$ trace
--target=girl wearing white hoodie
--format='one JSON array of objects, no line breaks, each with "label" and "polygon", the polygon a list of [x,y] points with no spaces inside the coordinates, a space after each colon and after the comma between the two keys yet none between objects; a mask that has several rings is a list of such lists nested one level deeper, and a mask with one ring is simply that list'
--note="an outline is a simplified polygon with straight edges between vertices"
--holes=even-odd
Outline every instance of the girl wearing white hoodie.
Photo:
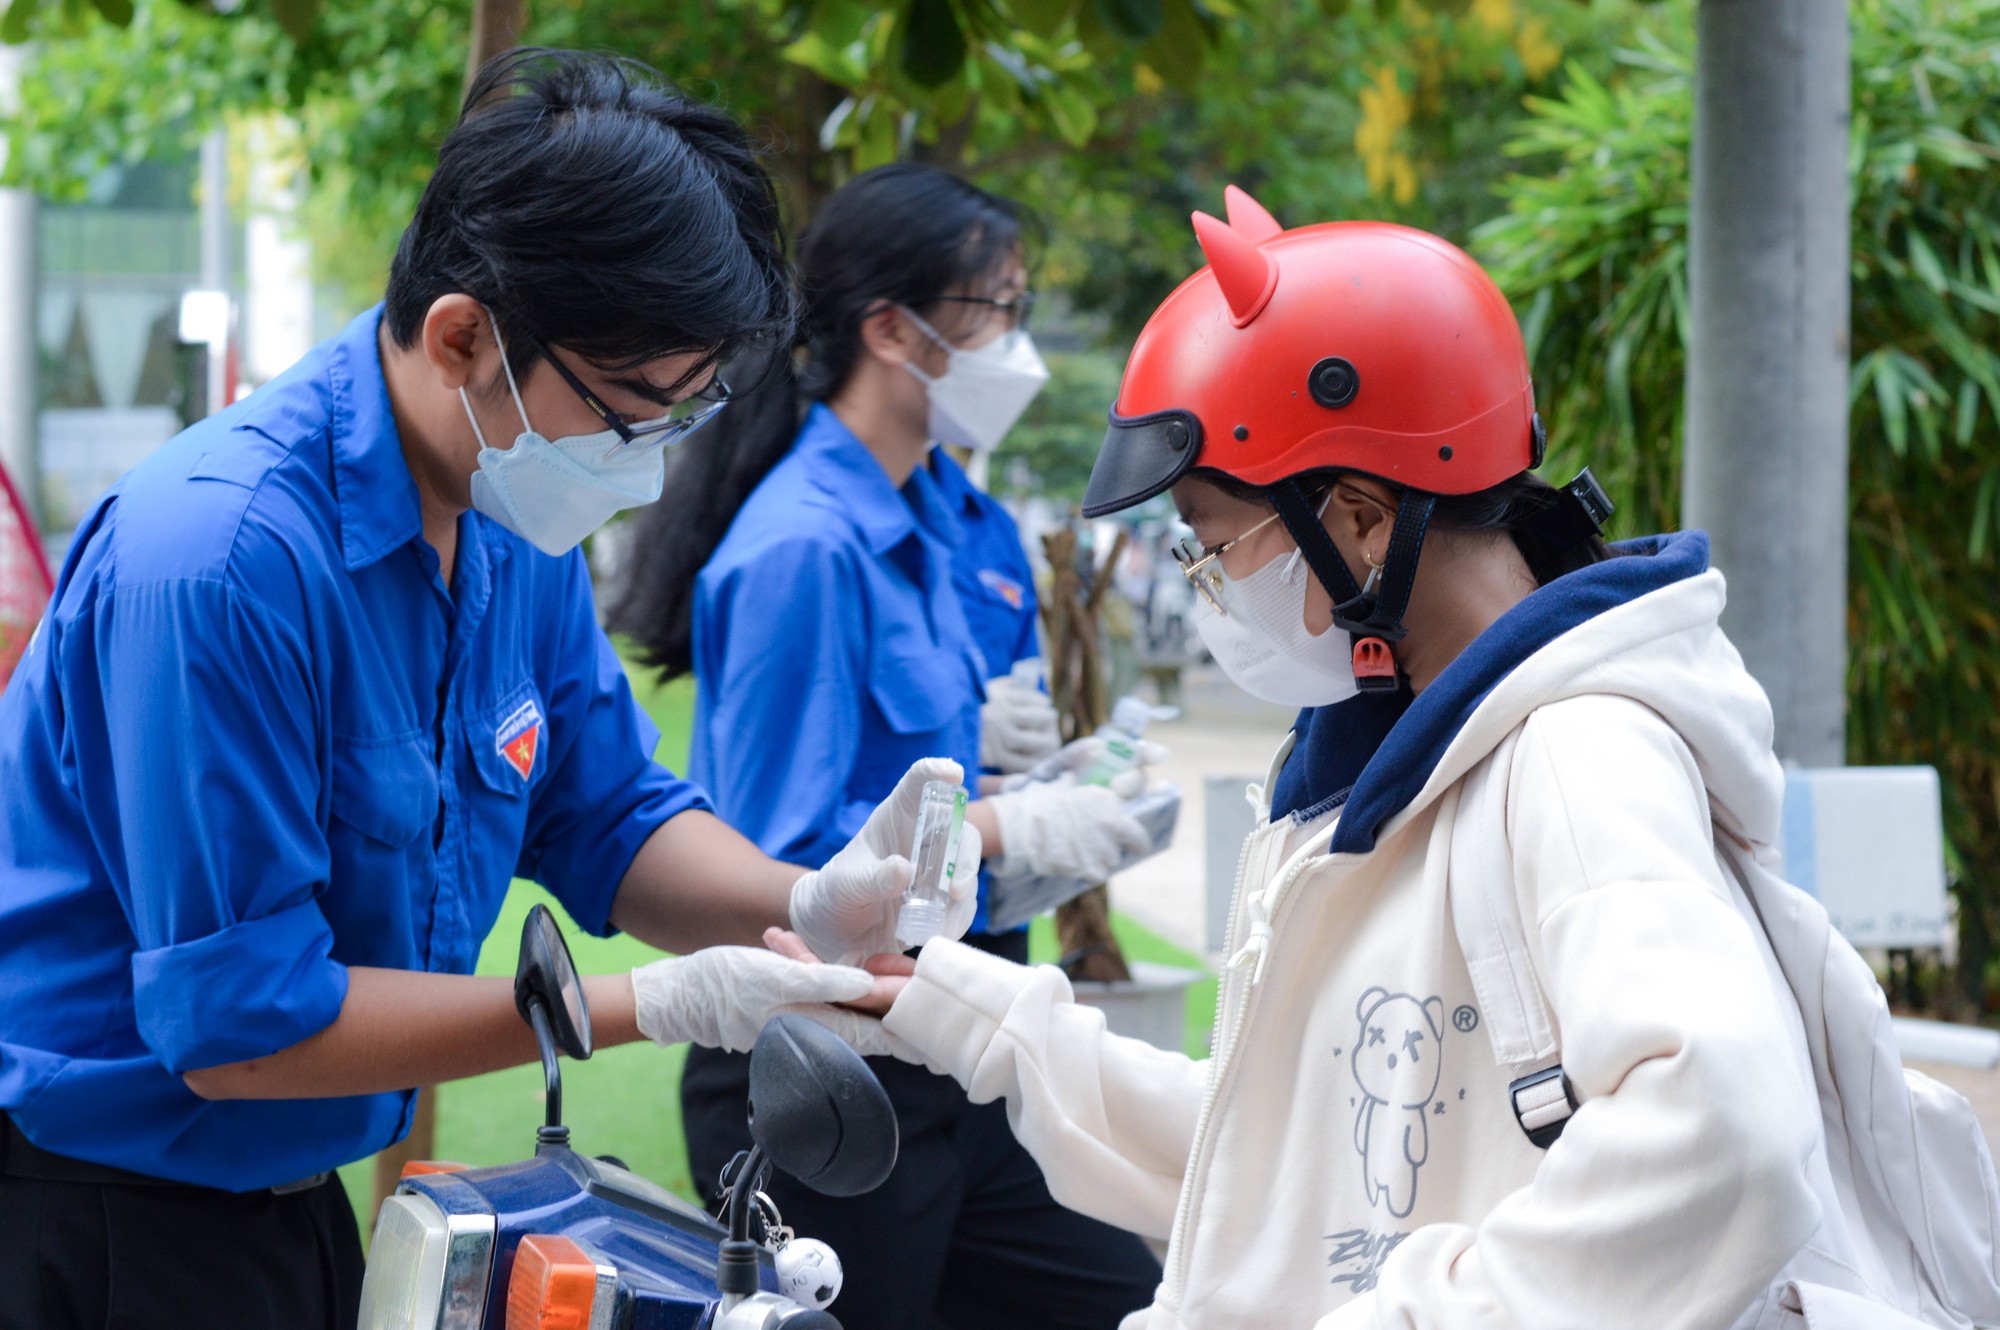
[{"label": "girl wearing white hoodie", "polygon": [[[1016,1131],[1065,1205],[1169,1242],[1163,1284],[1127,1329],[1703,1327],[1781,1323],[1775,1275],[1818,1228],[1824,1164],[1795,1015],[1728,880],[1719,838],[1761,855],[1777,840],[1782,787],[1767,701],[1718,626],[1724,588],[1698,532],[1605,548],[1596,533],[1603,497],[1587,476],[1559,491],[1529,476],[1543,449],[1519,329],[1499,291],[1468,256],[1430,235],[1384,224],[1337,223],[1286,231],[1232,188],[1228,223],[1195,217],[1209,264],[1169,297],[1136,343],[1084,507],[1094,517],[1169,490],[1203,546],[1185,561],[1203,601],[1202,633],[1222,667],[1251,692],[1307,708],[1252,799],[1259,818],[1241,859],[1212,1058],[1199,1062],[1109,1034],[1054,968],[1025,968],[940,939],[910,962],[883,957],[886,1044],[961,1081],[976,1101],[1004,1098]],[[1498,1061],[1486,1025],[1531,1029],[1551,1072],[1516,1102],[1522,1067]],[[1454,901],[1494,900],[1494,952],[1467,963]],[[1525,1018],[1505,966],[1548,999],[1544,1025]]]}]

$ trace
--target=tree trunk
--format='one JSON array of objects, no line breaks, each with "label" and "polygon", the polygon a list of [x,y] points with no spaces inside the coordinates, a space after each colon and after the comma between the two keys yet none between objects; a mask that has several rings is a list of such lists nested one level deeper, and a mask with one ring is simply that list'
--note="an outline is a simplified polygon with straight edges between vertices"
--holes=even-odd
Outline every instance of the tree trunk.
[{"label": "tree trunk", "polygon": [[470,45],[465,80],[465,91],[469,92],[481,68],[495,56],[516,46],[527,22],[526,0],[474,0]]}]

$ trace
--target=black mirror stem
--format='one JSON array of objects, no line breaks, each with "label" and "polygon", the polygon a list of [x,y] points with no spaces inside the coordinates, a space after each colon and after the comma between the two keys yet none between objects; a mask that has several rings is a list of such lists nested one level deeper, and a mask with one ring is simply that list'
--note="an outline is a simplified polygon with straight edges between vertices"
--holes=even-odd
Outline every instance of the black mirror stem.
[{"label": "black mirror stem", "polygon": [[726,1296],[747,1297],[755,1295],[760,1289],[759,1246],[749,1239],[749,1216],[755,1205],[761,1175],[768,1165],[762,1147],[754,1145],[738,1167],[730,1184],[728,1224],[730,1237],[719,1246],[716,1274],[717,1291]]},{"label": "black mirror stem", "polygon": [[562,1121],[562,1087],[558,1051],[546,1003],[537,996],[528,1002],[528,1013],[542,1063],[545,1083],[545,1125],[538,1130],[537,1146],[567,1146],[569,1131]]}]

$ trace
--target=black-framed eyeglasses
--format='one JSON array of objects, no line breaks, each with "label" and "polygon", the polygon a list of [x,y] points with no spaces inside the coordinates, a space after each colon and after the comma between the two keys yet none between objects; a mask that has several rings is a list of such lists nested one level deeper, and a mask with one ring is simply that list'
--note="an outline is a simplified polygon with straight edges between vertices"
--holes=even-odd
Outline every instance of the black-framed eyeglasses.
[{"label": "black-framed eyeglasses", "polygon": [[531,338],[531,345],[558,373],[581,400],[620,437],[622,446],[640,442],[661,442],[664,446],[676,443],[710,421],[732,399],[732,391],[718,374],[702,390],[675,403],[659,417],[640,421],[630,421],[607,405],[537,338]]},{"label": "black-framed eyeglasses", "polygon": [[1012,328],[1025,329],[1029,322],[1037,297],[1033,290],[1023,290],[1020,294],[1008,300],[979,296],[961,296],[949,295],[936,298],[941,303],[964,303],[988,306],[1010,315]]}]

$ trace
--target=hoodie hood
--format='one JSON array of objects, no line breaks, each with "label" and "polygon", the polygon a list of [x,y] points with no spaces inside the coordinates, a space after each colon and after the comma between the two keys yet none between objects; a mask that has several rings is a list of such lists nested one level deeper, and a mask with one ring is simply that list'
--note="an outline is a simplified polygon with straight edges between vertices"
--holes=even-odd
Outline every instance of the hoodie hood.
[{"label": "hoodie hood", "polygon": [[1418,697],[1362,698],[1302,713],[1296,728],[1298,739],[1273,789],[1272,816],[1317,817],[1345,804],[1329,850],[1334,853],[1369,853],[1390,824],[1426,805],[1484,757],[1538,707],[1562,698],[1594,693],[1627,696],[1655,710],[1677,731],[1693,753],[1721,826],[1757,847],[1770,847],[1779,840],[1783,774],[1770,748],[1773,728],[1769,702],[1718,625],[1726,597],[1722,575],[1710,568],[1707,534],[1695,531],[1625,542],[1614,547],[1618,557],[1568,574],[1532,593],[1495,622]]}]

